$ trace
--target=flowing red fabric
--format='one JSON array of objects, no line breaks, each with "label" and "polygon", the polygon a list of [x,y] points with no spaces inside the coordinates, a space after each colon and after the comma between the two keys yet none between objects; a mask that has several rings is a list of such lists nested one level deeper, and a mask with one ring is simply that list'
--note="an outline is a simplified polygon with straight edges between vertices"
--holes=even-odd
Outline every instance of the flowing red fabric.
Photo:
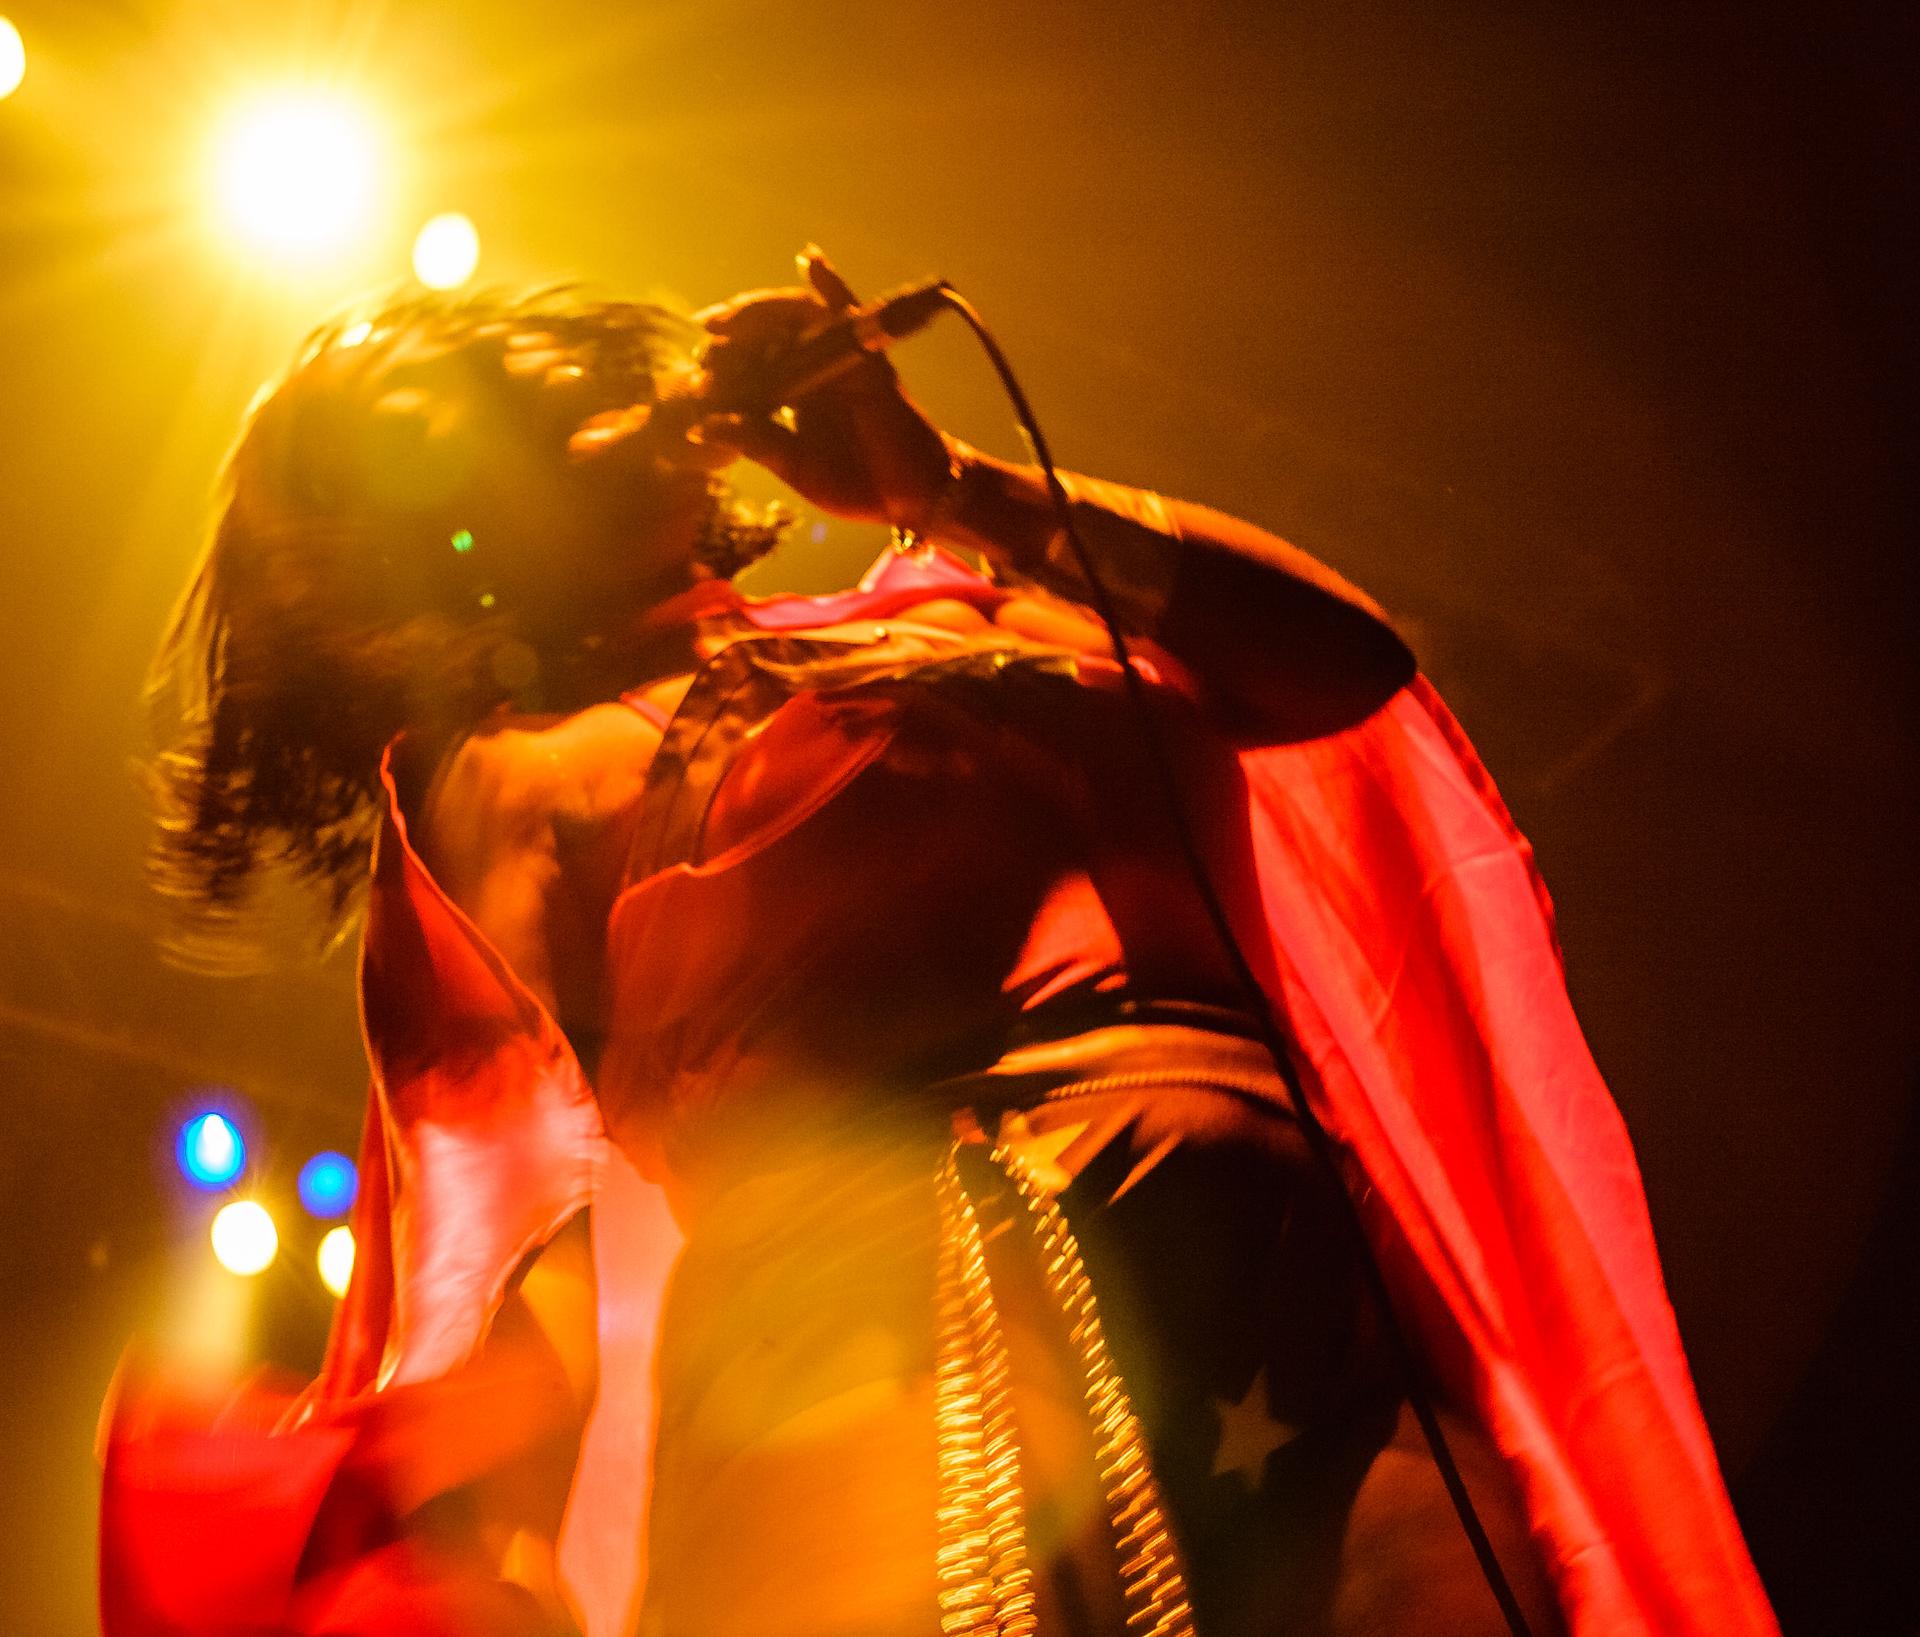
[{"label": "flowing red fabric", "polygon": [[1590,1056],[1566,995],[1550,904],[1527,847],[1454,719],[1422,678],[1362,725],[1330,738],[1246,755],[1264,923],[1275,961],[1264,979],[1294,1039],[1318,1113],[1359,1161],[1370,1187],[1362,1211],[1405,1320],[1455,1398],[1474,1407],[1511,1464],[1576,1637],[1616,1634],[1765,1634],[1778,1630],[1738,1530],[1699,1411],[1660,1273],[1636,1163],[1621,1120]]},{"label": "flowing red fabric", "polygon": [[[653,1421],[650,1386],[653,1328],[678,1235],[660,1195],[606,1142],[590,1088],[559,1028],[468,919],[445,897],[410,845],[389,776],[389,812],[378,842],[362,957],[361,1006],[372,1078],[353,1218],[357,1260],[318,1378],[297,1396],[251,1385],[221,1403],[129,1362],[108,1404],[103,1431],[101,1607],[105,1637],[237,1637],[265,1632],[343,1637],[547,1637],[553,1623],[525,1591],[497,1577],[483,1555],[405,1527],[432,1500],[496,1483],[517,1502],[559,1473],[592,1502],[569,1505],[558,1556],[590,1633],[624,1633],[636,1597]],[[584,1432],[562,1368],[533,1332],[496,1333],[503,1292],[520,1261],[585,1204],[592,1203],[603,1381]],[[560,1522],[552,1519],[514,1519],[551,1538]]]},{"label": "flowing red fabric", "polygon": [[[1232,906],[1251,957],[1292,1038],[1315,1109],[1365,1172],[1363,1216],[1407,1324],[1452,1396],[1475,1409],[1513,1468],[1575,1637],[1759,1637],[1777,1630],[1740,1537],[1699,1412],[1658,1268],[1635,1159],[1567,1002],[1548,898],[1490,780],[1432,689],[1419,680],[1363,724],[1335,736],[1243,755],[1261,901]],[[361,1254],[320,1381],[275,1425],[257,1397],[218,1425],[161,1397],[123,1389],[109,1419],[103,1516],[103,1627],[109,1637],[257,1631],[532,1630],[510,1588],[469,1578],[367,1525],[321,1537],[376,1406],[394,1416],[486,1362],[486,1332],[513,1266],[582,1204],[592,1202],[602,1330],[600,1395],[581,1442],[559,1557],[588,1637],[623,1637],[638,1598],[653,1417],[651,1362],[660,1291],[678,1239],[660,1195],[611,1147],[564,1037],[408,848],[396,805],[380,843],[363,966],[363,1003],[374,1078],[355,1227]],[[884,617],[934,593],[990,608],[1004,595],[951,559],[886,559],[855,593],[747,603],[747,617],[772,630]],[[486,1449],[440,1473],[416,1443],[413,1497],[502,1454]],[[565,1425],[554,1411],[501,1438],[515,1450]],[[431,1612],[474,1597],[464,1626]],[[220,1554],[193,1543],[201,1529],[218,1533]]]}]

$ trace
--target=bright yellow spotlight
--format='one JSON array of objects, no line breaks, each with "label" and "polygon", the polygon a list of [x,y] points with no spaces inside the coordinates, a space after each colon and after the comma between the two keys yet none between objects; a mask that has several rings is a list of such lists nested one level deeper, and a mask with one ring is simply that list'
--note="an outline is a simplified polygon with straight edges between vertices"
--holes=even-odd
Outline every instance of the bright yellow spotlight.
[{"label": "bright yellow spotlight", "polygon": [[10,95],[21,85],[26,69],[26,57],[23,39],[16,26],[7,18],[0,16],[0,100]]},{"label": "bright yellow spotlight", "polygon": [[341,247],[366,225],[373,199],[378,145],[366,116],[346,100],[316,92],[282,93],[241,107],[230,118],[220,135],[216,177],[220,207],[231,228],[248,241],[281,256],[313,255]]},{"label": "bright yellow spotlight", "polygon": [[322,1282],[335,1297],[344,1297],[349,1284],[355,1257],[355,1243],[350,1227],[340,1224],[323,1235],[317,1251],[317,1265]]},{"label": "bright yellow spotlight", "polygon": [[273,1219],[264,1207],[254,1201],[235,1201],[223,1207],[214,1217],[210,1236],[216,1258],[228,1271],[245,1276],[255,1275],[265,1270],[274,1260],[278,1247],[278,1235]]},{"label": "bright yellow spotlight", "polygon": [[421,229],[415,240],[412,259],[415,272],[421,283],[432,289],[451,290],[466,282],[474,272],[479,258],[480,246],[477,230],[469,218],[459,213],[446,213],[432,218]]}]

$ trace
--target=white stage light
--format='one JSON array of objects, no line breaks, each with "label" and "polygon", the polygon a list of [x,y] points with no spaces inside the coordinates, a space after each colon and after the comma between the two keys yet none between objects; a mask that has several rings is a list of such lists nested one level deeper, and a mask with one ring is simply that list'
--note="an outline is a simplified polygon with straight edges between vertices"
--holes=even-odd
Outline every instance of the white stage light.
[{"label": "white stage light", "polygon": [[26,56],[24,42],[18,29],[8,18],[0,17],[0,99],[6,98],[19,88],[24,78],[26,67]]},{"label": "white stage light", "polygon": [[350,1282],[355,1256],[355,1242],[351,1229],[342,1224],[332,1229],[323,1236],[317,1250],[317,1265],[323,1284],[335,1297],[344,1297]]},{"label": "white stage light", "polygon": [[245,1276],[257,1275],[271,1265],[278,1250],[278,1233],[272,1217],[264,1207],[253,1201],[236,1201],[223,1207],[214,1217],[210,1236],[216,1258],[228,1271]]},{"label": "white stage light", "polygon": [[365,113],[343,98],[316,92],[288,92],[260,98],[235,110],[220,133],[215,178],[221,212],[231,230],[248,242],[279,257],[313,257],[344,249],[367,225],[374,197],[379,145]]},{"label": "white stage light", "polygon": [[432,218],[421,228],[413,248],[413,267],[420,282],[431,289],[451,290],[467,282],[477,267],[480,250],[478,233],[470,219],[458,213],[447,213]]}]

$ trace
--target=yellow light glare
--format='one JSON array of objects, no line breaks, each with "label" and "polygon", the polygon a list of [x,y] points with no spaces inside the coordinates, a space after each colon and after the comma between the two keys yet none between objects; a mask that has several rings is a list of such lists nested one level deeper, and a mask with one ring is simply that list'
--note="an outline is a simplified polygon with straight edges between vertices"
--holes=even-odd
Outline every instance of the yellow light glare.
[{"label": "yellow light glare", "polygon": [[432,218],[420,230],[414,244],[412,260],[416,275],[422,284],[432,289],[451,290],[465,283],[476,269],[480,251],[478,232],[470,219],[460,213],[445,213]]},{"label": "yellow light glare", "polygon": [[26,58],[24,42],[16,26],[8,18],[0,17],[0,100],[10,95],[23,83],[26,67]]},{"label": "yellow light glare", "polygon": [[278,1235],[273,1219],[264,1207],[253,1201],[235,1201],[223,1207],[213,1219],[210,1236],[216,1258],[228,1271],[245,1276],[257,1275],[271,1265],[277,1253]]},{"label": "yellow light glare", "polygon": [[216,179],[220,208],[230,227],[247,241],[278,255],[309,256],[341,248],[367,225],[373,199],[378,144],[366,116],[348,101],[319,93],[284,93],[240,107],[221,131]]},{"label": "yellow light glare", "polygon": [[336,1297],[344,1297],[350,1281],[355,1257],[355,1242],[350,1228],[340,1224],[323,1236],[317,1251],[317,1264],[322,1283]]}]

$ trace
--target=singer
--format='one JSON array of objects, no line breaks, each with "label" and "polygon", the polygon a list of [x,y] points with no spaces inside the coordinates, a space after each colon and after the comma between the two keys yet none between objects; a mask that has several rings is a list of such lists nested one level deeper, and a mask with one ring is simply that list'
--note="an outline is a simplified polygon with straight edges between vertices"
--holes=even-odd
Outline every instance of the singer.
[{"label": "singer", "polygon": [[[1544,892],[1483,770],[1376,606],[1320,563],[1252,525],[1143,491],[1068,477],[1074,516],[1131,635],[1146,708],[1130,695],[1038,471],[988,458],[934,427],[905,393],[845,283],[811,251],[801,287],[744,295],[686,324],[640,306],[418,302],[316,337],[244,429],[211,542],[155,668],[181,724],[159,767],[159,870],[201,955],[243,947],[258,881],[289,870],[314,887],[329,936],[362,914],[362,1008],[372,1073],[354,1273],[319,1379],[290,1399],[255,1388],[216,1413],[129,1369],[107,1418],[101,1592],[107,1637],[160,1632],[730,1634],[778,1637],[1151,1633],[1491,1636],[1510,1629],[1408,1406],[1409,1378],[1362,1272],[1374,1255],[1516,1607],[1540,1637],[1772,1632],[1691,1394],[1624,1137],[1566,1005]],[[729,582],[781,528],[731,499],[719,474],[744,457],[831,515],[892,524],[909,546],[839,596],[746,599]],[[1344,1174],[1316,1162],[1251,1013],[1273,1006]],[[1194,885],[1198,868],[1222,897],[1261,994],[1241,988]]]}]

